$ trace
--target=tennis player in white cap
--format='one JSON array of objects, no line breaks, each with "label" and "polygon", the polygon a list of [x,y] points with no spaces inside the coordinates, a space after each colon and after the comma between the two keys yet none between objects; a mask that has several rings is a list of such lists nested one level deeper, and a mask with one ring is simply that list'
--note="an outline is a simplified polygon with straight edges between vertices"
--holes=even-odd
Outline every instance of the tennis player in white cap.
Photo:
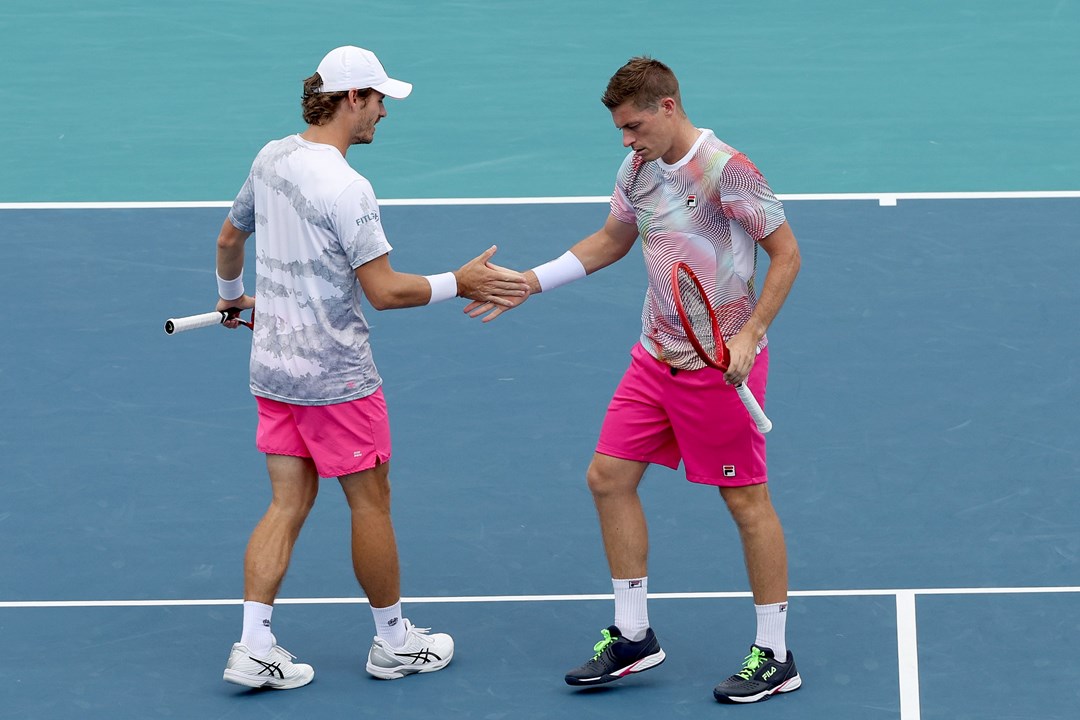
[{"label": "tennis player in white cap", "polygon": [[[387,116],[384,97],[404,99],[413,85],[389,77],[373,52],[349,45],[331,50],[304,84],[302,107],[306,131],[270,142],[260,151],[222,227],[217,243],[218,308],[255,308],[249,383],[258,405],[257,448],[266,455],[272,494],[271,505],[251,536],[245,556],[243,630],[228,659],[223,679],[245,686],[284,689],[303,686],[313,680],[314,670],[280,647],[271,631],[271,614],[297,538],[318,493],[320,478],[338,478],[350,507],[352,523],[351,545],[355,574],[369,602],[376,630],[368,655],[366,670],[377,678],[390,679],[439,670],[450,662],[455,647],[451,636],[416,627],[402,614],[398,555],[390,510],[391,439],[382,381],[372,357],[364,303],[378,310],[426,305],[459,296],[503,305],[528,293],[523,275],[489,264],[494,246],[456,270],[425,276],[394,271],[372,184],[345,161],[350,146],[373,142],[377,123]],[[256,296],[246,295],[242,282],[245,240],[255,233]]]}]

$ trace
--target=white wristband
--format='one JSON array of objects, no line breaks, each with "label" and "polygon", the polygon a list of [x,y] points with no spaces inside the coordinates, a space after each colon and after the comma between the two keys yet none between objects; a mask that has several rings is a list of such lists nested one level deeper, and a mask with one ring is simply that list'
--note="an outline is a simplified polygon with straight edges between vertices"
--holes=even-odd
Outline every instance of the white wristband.
[{"label": "white wristband", "polygon": [[578,258],[572,252],[568,251],[561,256],[549,262],[534,268],[533,271],[540,286],[541,292],[551,290],[586,276],[586,270]]},{"label": "white wristband", "polygon": [[432,275],[424,276],[431,286],[431,296],[427,304],[433,304],[454,298],[457,294],[457,281],[453,272],[446,272],[436,275]]},{"label": "white wristband", "polygon": [[243,282],[243,277],[242,273],[233,280],[225,280],[215,272],[218,287],[219,297],[225,300],[233,300],[238,299],[245,294]]}]

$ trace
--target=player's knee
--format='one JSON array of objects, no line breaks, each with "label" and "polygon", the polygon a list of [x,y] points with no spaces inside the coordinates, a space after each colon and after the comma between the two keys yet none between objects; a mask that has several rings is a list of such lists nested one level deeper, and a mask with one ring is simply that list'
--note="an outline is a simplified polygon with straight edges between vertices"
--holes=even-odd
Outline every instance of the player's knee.
[{"label": "player's knee", "polygon": [[617,474],[606,471],[594,462],[589,468],[586,474],[586,479],[589,490],[595,497],[600,497],[619,494],[633,489],[633,485],[628,485]]},{"label": "player's knee", "polygon": [[772,521],[776,516],[768,494],[763,485],[735,488],[721,488],[721,495],[725,502],[729,511],[737,525],[741,527],[747,527],[763,522]]},{"label": "player's knee", "polygon": [[310,497],[301,497],[285,499],[276,498],[272,501],[267,514],[268,518],[274,519],[278,522],[291,527],[299,527],[305,522],[314,504],[314,496]]}]

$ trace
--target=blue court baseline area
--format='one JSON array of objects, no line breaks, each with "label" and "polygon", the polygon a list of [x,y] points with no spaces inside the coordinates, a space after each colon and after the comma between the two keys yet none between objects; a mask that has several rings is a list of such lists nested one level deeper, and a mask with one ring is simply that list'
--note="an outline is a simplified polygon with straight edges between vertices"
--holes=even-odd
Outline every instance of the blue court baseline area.
[{"label": "blue court baseline area", "polygon": [[[388,684],[368,679],[361,668],[371,630],[347,558],[347,515],[335,484],[328,480],[296,551],[275,621],[282,643],[316,666],[316,683],[293,693],[249,693],[220,682],[220,672],[238,628],[242,547],[267,502],[262,458],[253,448],[254,411],[246,386],[247,336],[215,328],[166,338],[160,326],[168,316],[203,311],[213,300],[212,249],[222,207],[87,209],[3,209],[0,230],[7,259],[0,280],[9,312],[0,319],[5,348],[0,383],[9,410],[0,419],[0,531],[9,551],[0,557],[0,631],[9,659],[0,665],[0,708],[11,718],[229,717],[248,713],[414,717],[550,717],[557,714],[697,717],[734,712],[711,701],[710,686],[734,669],[754,630],[736,533],[713,490],[687,484],[677,472],[653,468],[642,485],[651,536],[650,615],[670,658],[662,667],[616,686],[583,692],[564,687],[560,675],[587,655],[598,629],[610,622],[610,585],[584,475],[604,408],[637,334],[645,272],[636,256],[483,325],[462,316],[463,303],[372,314],[374,355],[384,377],[394,432],[395,511],[409,616],[457,638],[458,654],[447,671]],[[788,634],[806,684],[798,693],[738,712],[781,718],[1070,718],[1080,701],[1080,668],[1060,659],[1077,640],[1078,461],[1072,429],[1078,392],[1074,234],[1080,215],[1077,198],[890,198],[787,201],[787,212],[802,246],[804,265],[794,293],[772,329],[770,472],[772,492],[788,536],[793,596]],[[425,273],[451,269],[496,242],[498,263],[523,268],[547,260],[603,222],[602,202],[491,205],[387,204],[383,211],[396,269]]]}]

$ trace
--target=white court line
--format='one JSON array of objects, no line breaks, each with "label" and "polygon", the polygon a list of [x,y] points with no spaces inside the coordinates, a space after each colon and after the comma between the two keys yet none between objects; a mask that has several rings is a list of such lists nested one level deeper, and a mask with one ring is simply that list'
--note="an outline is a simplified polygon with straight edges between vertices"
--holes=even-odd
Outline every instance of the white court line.
[{"label": "white court line", "polygon": [[918,650],[915,593],[907,591],[897,593],[896,600],[900,710],[900,720],[920,720],[921,712],[919,689]]},{"label": "white court line", "polygon": [[[953,588],[895,589],[827,590],[792,591],[788,594],[793,597],[849,597],[941,595],[1028,594],[1080,593],[1080,585],[1055,587]],[[0,601],[0,609],[38,608],[109,607],[215,606],[243,604],[242,598],[224,599],[122,600]],[[613,594],[569,594],[565,595],[514,595],[402,597],[402,603],[425,603],[438,604],[498,602],[566,602],[612,600]],[[724,599],[752,597],[751,593],[743,591],[733,592],[700,592],[650,593],[650,599]],[[364,597],[326,598],[278,598],[276,604],[367,604]]]},{"label": "white court line", "polygon": [[[1070,191],[1011,191],[989,192],[916,192],[781,194],[776,197],[783,201],[836,201],[873,200],[884,206],[894,206],[900,200],[1026,199],[1080,198],[1080,190]],[[0,210],[59,210],[227,208],[231,207],[232,201],[161,201],[118,202],[46,202],[0,203]],[[553,204],[607,204],[611,196],[567,196],[563,197],[538,197],[381,199],[378,204],[385,206],[507,205]]]},{"label": "white court line", "polygon": [[[855,597],[894,596],[896,603],[900,720],[921,720],[919,689],[918,644],[916,617],[916,596],[923,595],[1048,594],[1053,593],[1080,593],[1080,586],[1056,587],[954,588],[837,590],[793,591],[788,594],[793,597]],[[150,607],[175,606],[215,606],[242,605],[243,599],[193,599],[187,600],[13,601],[0,602],[0,609],[37,608]],[[579,594],[575,595],[521,595],[402,597],[404,604],[436,603],[611,601],[613,594]],[[650,599],[748,598],[753,596],[748,592],[650,593]],[[275,604],[284,605],[329,604],[367,604],[365,597],[346,598],[279,598]]]}]

